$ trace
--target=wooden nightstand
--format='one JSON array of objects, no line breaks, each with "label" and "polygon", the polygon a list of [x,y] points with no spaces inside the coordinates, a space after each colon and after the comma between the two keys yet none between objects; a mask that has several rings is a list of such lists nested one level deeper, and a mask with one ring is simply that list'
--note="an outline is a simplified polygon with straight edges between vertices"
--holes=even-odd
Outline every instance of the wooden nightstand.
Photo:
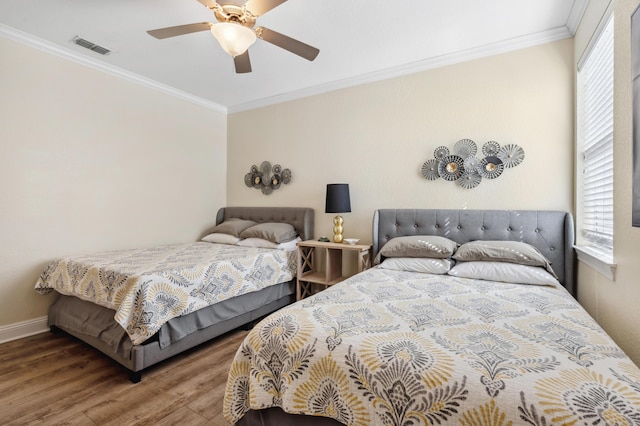
[{"label": "wooden nightstand", "polygon": [[[296,297],[298,301],[313,294],[313,289],[314,285],[319,286],[324,289],[341,281],[347,278],[342,275],[342,263],[343,251],[351,251],[356,252],[358,257],[357,272],[361,272],[371,266],[371,246],[359,244],[351,245],[344,243],[322,242],[314,240],[308,240],[297,243],[298,255]],[[323,251],[325,260],[324,271],[320,266],[317,258],[319,254],[318,251]]]}]

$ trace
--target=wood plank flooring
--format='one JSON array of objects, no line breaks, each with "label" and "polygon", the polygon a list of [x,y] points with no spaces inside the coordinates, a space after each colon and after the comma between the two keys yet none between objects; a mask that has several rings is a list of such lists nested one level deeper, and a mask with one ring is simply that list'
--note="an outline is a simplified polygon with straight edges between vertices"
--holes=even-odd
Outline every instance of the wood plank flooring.
[{"label": "wood plank flooring", "polygon": [[114,361],[80,341],[63,333],[58,334],[46,333],[6,343],[0,345],[0,425],[211,425],[220,426],[228,424],[222,416],[222,404],[227,374],[235,353],[248,331],[236,330],[145,370],[140,383],[134,384],[129,381],[127,370]]}]

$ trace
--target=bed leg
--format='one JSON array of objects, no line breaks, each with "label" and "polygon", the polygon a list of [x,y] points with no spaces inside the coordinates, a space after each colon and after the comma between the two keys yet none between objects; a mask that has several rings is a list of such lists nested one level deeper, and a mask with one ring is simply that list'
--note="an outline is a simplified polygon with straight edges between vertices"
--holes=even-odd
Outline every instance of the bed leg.
[{"label": "bed leg", "polygon": [[130,371],[129,374],[129,380],[133,383],[138,383],[141,381],[142,377],[142,371],[138,371],[134,372],[135,371]]},{"label": "bed leg", "polygon": [[241,326],[240,328],[245,331],[249,331],[254,327],[255,323],[255,321],[251,321]]}]

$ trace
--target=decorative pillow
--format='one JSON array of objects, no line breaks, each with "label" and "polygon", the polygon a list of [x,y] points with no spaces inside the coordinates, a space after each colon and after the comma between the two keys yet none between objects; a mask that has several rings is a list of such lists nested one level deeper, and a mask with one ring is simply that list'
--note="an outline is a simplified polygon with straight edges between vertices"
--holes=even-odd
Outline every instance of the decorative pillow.
[{"label": "decorative pillow", "polygon": [[221,233],[211,233],[200,240],[211,243],[219,243],[223,244],[236,245],[240,240],[240,238],[229,234]]},{"label": "decorative pillow", "polygon": [[415,236],[406,236],[393,238],[384,245],[376,257],[375,264],[379,264],[383,257],[402,257],[425,258],[447,258],[451,256],[456,249],[457,243],[444,237],[427,235],[417,235]]},{"label": "decorative pillow", "polygon": [[454,259],[460,261],[487,261],[506,262],[532,266],[537,266],[544,267],[551,274],[557,278],[548,260],[538,249],[531,245],[523,242],[513,241],[490,241],[478,240],[463,244],[458,248],[453,256]]},{"label": "decorative pillow", "polygon": [[538,285],[560,285],[557,279],[548,272],[542,267],[503,262],[476,261],[470,262],[458,262],[449,270],[448,274],[456,277],[514,283]]},{"label": "decorative pillow", "polygon": [[450,269],[453,263],[450,259],[418,258],[399,257],[394,258],[386,258],[379,266],[380,268],[385,269],[407,271],[434,274],[446,274]]},{"label": "decorative pillow", "polygon": [[244,247],[263,248],[276,249],[278,244],[265,239],[257,238],[247,238],[245,239],[241,239],[236,245]]},{"label": "decorative pillow", "polygon": [[263,239],[259,238],[248,238],[241,240],[237,243],[238,246],[249,247],[264,248],[277,249],[287,251],[292,251],[297,249],[297,243],[301,241],[299,237],[292,240],[286,242],[280,243],[275,243],[268,240]]},{"label": "decorative pillow", "polygon": [[295,229],[291,224],[285,223],[261,223],[250,227],[241,232],[239,236],[241,238],[261,238],[276,243],[280,243],[292,240],[298,235]]},{"label": "decorative pillow", "polygon": [[237,218],[229,218],[212,229],[212,233],[222,233],[232,235],[239,238],[241,232],[248,228],[257,224],[257,222],[249,220],[245,220]]}]

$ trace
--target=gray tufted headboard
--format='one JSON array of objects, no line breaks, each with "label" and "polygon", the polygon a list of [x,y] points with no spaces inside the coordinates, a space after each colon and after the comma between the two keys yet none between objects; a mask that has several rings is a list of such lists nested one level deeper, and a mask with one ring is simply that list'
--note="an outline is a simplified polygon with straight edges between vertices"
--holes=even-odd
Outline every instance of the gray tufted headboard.
[{"label": "gray tufted headboard", "polygon": [[549,260],[561,283],[575,296],[575,273],[574,234],[573,219],[570,213],[557,211],[497,210],[457,210],[435,209],[381,209],[375,211],[373,219],[373,259],[386,242],[395,237],[413,235],[436,235],[446,237],[460,244],[476,240],[508,240],[525,242],[538,248]]},{"label": "gray tufted headboard", "polygon": [[297,231],[302,240],[312,239],[314,235],[314,211],[312,208],[298,207],[226,207],[220,209],[217,214],[216,221],[216,225],[228,218],[238,218],[248,220],[252,220],[259,223],[269,222],[288,223],[292,224]]}]

